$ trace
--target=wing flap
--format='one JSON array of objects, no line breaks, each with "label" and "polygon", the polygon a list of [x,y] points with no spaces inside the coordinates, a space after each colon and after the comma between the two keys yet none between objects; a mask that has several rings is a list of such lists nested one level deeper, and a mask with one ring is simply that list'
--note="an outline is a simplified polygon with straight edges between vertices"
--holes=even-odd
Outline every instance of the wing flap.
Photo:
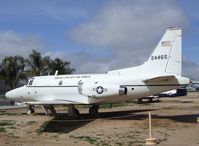
[{"label": "wing flap", "polygon": [[50,101],[39,101],[25,102],[25,104],[32,105],[58,105],[73,104],[83,104],[81,103],[72,101],[64,100],[52,100]]}]

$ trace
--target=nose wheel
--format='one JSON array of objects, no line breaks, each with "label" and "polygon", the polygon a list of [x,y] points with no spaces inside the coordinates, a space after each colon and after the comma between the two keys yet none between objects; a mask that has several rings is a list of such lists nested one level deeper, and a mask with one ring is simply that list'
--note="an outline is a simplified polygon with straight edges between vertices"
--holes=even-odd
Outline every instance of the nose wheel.
[{"label": "nose wheel", "polygon": [[10,105],[13,106],[14,106],[15,102],[16,101],[10,100]]},{"label": "nose wheel", "polygon": [[34,106],[29,105],[26,112],[29,116],[30,115],[34,113],[35,113],[35,111],[33,107]]}]

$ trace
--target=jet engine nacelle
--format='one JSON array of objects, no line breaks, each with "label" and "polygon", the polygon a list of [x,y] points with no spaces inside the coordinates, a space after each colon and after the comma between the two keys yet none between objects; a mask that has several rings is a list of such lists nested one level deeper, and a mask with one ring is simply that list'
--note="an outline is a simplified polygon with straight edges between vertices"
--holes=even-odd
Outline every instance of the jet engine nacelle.
[{"label": "jet engine nacelle", "polygon": [[108,84],[97,82],[85,82],[85,83],[81,81],[77,84],[79,85],[78,88],[78,92],[83,95],[90,97],[94,97],[98,98],[99,97],[116,96],[120,95],[120,96],[128,94],[127,93],[127,89],[126,87],[122,87],[118,85],[114,85]]}]

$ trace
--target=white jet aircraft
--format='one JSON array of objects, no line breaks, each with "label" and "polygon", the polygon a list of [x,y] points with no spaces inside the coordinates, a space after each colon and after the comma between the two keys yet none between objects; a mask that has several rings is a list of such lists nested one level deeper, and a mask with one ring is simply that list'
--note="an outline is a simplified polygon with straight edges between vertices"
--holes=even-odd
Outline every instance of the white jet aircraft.
[{"label": "white jet aircraft", "polygon": [[100,104],[122,102],[157,94],[184,86],[190,84],[191,81],[187,78],[181,76],[181,71],[182,57],[181,53],[182,49],[182,30],[178,28],[168,28],[160,41],[157,45],[149,59],[142,65],[118,70],[110,71],[105,74],[94,74],[60,75],[54,74],[56,75],[34,77],[30,79],[27,84],[22,87],[12,90],[6,93],[6,97],[12,99],[19,101],[23,101],[28,107],[27,114],[34,113],[34,105],[41,105],[47,115],[50,112],[56,113],[52,105],[69,105],[68,114],[76,119],[79,115],[79,111],[73,106],[79,104],[85,104],[92,105],[89,110],[89,114],[94,115],[98,114],[98,109]]}]

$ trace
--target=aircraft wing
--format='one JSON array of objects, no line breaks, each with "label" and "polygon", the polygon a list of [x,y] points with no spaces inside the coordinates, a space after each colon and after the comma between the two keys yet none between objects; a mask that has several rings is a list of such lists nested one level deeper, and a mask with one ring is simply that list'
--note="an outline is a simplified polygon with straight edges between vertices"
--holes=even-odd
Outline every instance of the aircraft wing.
[{"label": "aircraft wing", "polygon": [[148,78],[144,80],[143,81],[147,83],[153,83],[154,82],[155,83],[167,81],[176,79],[177,78],[173,75],[165,75],[161,76],[157,76],[149,78]]},{"label": "aircraft wing", "polygon": [[72,101],[64,100],[50,100],[48,101],[39,101],[25,102],[23,103],[30,105],[58,105],[73,104],[84,104],[82,103]]},{"label": "aircraft wing", "polygon": [[0,106],[0,110],[4,110],[13,109],[23,108],[27,106],[23,105],[20,105],[12,106],[8,105],[10,106]]}]

